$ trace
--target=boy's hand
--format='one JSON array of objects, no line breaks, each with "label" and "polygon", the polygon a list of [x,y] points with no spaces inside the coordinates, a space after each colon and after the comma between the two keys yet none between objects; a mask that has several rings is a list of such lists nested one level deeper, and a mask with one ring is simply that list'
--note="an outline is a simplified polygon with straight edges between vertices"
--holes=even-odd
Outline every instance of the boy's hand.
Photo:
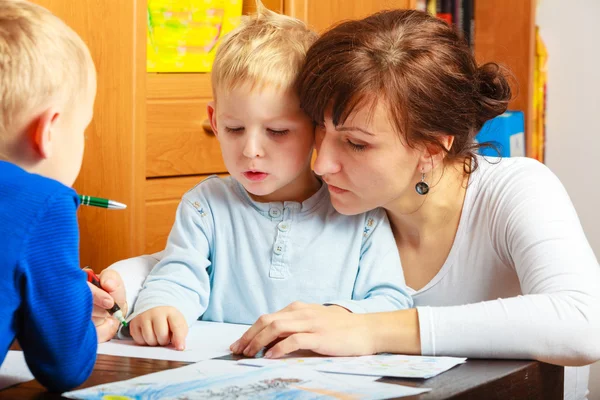
[{"label": "boy's hand", "polygon": [[185,346],[185,340],[188,333],[188,327],[184,317],[176,308],[167,306],[156,307],[144,312],[133,319],[130,323],[130,333],[136,343],[141,345],[158,346],[156,345],[165,346],[172,343],[177,350],[184,350]]},{"label": "boy's hand", "polygon": [[96,328],[98,340],[99,343],[105,342],[113,338],[119,327],[119,322],[114,318],[110,316],[106,310],[111,308],[116,300],[125,316],[127,314],[128,306],[126,302],[126,291],[121,277],[119,273],[113,270],[105,269],[99,276],[103,290],[89,283],[88,284],[92,292],[94,306],[92,313],[92,319]]}]

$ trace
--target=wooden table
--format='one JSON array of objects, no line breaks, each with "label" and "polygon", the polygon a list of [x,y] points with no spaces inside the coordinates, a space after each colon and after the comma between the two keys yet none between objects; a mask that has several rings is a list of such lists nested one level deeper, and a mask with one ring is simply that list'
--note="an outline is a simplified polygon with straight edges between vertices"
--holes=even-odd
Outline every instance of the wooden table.
[{"label": "wooden table", "polygon": [[[467,362],[433,378],[425,380],[393,379],[385,378],[380,381],[418,387],[426,387],[434,390],[421,395],[401,398],[406,400],[471,399],[498,399],[557,400],[563,398],[563,384],[564,368],[534,361],[498,360],[468,360]],[[82,388],[115,381],[129,379],[146,374],[187,365],[181,362],[98,355],[97,362],[91,377],[81,386]],[[37,381],[31,381],[0,391],[0,399],[59,399],[60,395],[48,393]],[[223,357],[227,359],[234,359],[234,357]]]}]

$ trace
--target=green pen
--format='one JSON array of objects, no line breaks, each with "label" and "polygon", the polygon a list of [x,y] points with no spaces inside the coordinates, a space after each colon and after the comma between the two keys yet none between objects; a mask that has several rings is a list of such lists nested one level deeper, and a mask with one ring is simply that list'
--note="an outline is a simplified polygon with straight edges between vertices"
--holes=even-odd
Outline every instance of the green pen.
[{"label": "green pen", "polygon": [[83,195],[78,195],[81,203],[83,205],[91,206],[110,209],[124,209],[127,207],[125,204],[117,202],[113,200]]}]

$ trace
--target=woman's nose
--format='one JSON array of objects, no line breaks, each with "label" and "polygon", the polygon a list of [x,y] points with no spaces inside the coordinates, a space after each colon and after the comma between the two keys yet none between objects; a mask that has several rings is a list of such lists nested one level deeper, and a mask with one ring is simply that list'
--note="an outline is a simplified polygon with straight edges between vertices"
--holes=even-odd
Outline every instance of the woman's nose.
[{"label": "woman's nose", "polygon": [[316,141],[317,157],[314,164],[313,169],[316,174],[321,176],[331,174],[335,174],[341,170],[341,165],[338,160],[337,154],[337,150],[331,140],[329,140],[325,134],[321,133],[316,136]]}]

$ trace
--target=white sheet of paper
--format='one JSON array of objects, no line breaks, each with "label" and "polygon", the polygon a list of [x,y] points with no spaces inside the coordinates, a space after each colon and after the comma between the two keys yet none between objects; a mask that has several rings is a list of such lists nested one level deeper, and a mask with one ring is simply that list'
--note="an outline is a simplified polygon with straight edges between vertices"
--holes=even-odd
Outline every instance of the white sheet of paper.
[{"label": "white sheet of paper", "polygon": [[410,356],[384,354],[380,355],[355,357],[294,357],[279,359],[240,359],[237,364],[261,367],[281,365],[294,366],[305,366],[323,372],[357,375],[394,377],[403,378],[429,378],[446,371],[457,365],[465,362],[466,358]]},{"label": "white sheet of paper", "polygon": [[22,351],[9,351],[0,368],[0,390],[20,383],[29,381],[34,379],[34,377],[31,373],[27,365]]},{"label": "white sheet of paper", "polygon": [[[242,365],[256,367],[280,366],[284,365],[290,367],[306,367],[315,370],[315,367],[329,362],[341,362],[341,360],[350,360],[355,358],[353,357],[321,357],[317,356],[301,357],[288,356],[283,358],[277,359],[251,358],[243,359],[237,361],[238,365]],[[350,382],[356,382],[357,379],[365,381],[374,381],[379,379],[383,376],[378,376],[366,375],[362,376],[356,375],[338,374],[337,379],[342,380],[347,380]]]},{"label": "white sheet of paper", "polygon": [[467,358],[445,357],[409,356],[405,355],[376,355],[370,356],[357,357],[352,360],[346,360],[338,362],[332,361],[315,366],[314,368],[320,371],[333,373],[359,375],[367,375],[391,377],[404,378],[419,378],[426,379],[437,375],[465,362]]},{"label": "white sheet of paper", "polygon": [[229,361],[210,360],[175,369],[161,372],[125,381],[101,385],[85,389],[64,393],[63,396],[76,399],[101,399],[105,396],[116,395],[134,398],[143,398],[148,397],[166,399],[182,398],[207,399],[219,397],[262,399],[307,399],[330,398],[379,399],[416,395],[431,390],[360,380],[350,381],[346,379],[339,380],[336,375],[320,373],[307,368],[280,367],[266,368],[245,367]]},{"label": "white sheet of paper", "polygon": [[237,360],[238,364],[259,367],[265,367],[283,365],[294,367],[310,367],[314,369],[318,366],[331,363],[338,363],[353,360],[357,357],[339,357],[301,356],[294,356],[292,355],[277,359],[255,358],[248,358]]},{"label": "white sheet of paper", "polygon": [[196,362],[230,354],[229,346],[243,335],[242,334],[250,327],[246,325],[229,324],[201,321],[197,321],[190,328],[186,342],[186,349],[182,351],[178,351],[171,346],[165,347],[159,347],[139,346],[131,339],[124,340],[120,339],[114,339],[98,346],[98,354],[102,354],[119,356],[155,359],[190,362]]}]

